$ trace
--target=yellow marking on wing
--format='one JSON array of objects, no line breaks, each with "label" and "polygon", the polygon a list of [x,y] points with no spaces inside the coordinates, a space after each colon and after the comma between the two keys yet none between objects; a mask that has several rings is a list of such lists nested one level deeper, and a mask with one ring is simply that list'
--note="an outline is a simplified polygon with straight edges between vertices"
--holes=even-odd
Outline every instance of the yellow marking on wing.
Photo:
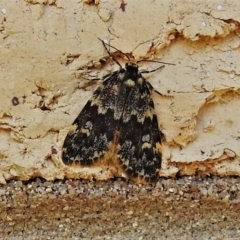
[{"label": "yellow marking on wing", "polygon": [[75,132],[77,128],[77,124],[71,124],[73,125],[69,126],[69,133],[74,133]]}]

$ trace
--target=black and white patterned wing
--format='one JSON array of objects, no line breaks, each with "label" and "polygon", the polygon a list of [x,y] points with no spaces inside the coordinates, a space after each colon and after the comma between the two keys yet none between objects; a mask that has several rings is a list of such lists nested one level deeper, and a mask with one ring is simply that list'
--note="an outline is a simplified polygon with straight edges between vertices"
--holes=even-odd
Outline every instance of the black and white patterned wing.
[{"label": "black and white patterned wing", "polygon": [[153,88],[140,74],[138,78],[135,82],[135,86],[130,90],[126,103],[120,125],[118,147],[118,155],[119,159],[127,173],[135,177],[138,176],[148,179],[153,179],[158,176],[158,172],[161,166],[161,160],[162,156],[161,149],[161,142],[164,136],[159,130],[157,117],[155,113],[153,101],[151,97],[151,93]]},{"label": "black and white patterned wing", "polygon": [[67,135],[63,145],[63,151],[62,158],[64,163],[68,165],[75,163],[77,164],[88,165],[94,162],[105,155],[113,144],[114,139],[114,135],[119,125],[120,118],[121,118],[125,101],[126,91],[126,87],[121,83],[121,79],[124,74],[125,70],[122,69],[111,74],[93,94],[92,98],[87,103],[79,115],[73,123],[72,130]]}]

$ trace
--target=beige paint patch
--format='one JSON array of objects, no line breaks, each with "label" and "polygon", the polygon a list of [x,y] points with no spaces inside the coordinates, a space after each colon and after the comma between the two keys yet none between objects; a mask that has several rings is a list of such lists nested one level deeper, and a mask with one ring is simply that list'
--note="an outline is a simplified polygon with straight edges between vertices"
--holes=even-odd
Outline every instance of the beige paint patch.
[{"label": "beige paint patch", "polygon": [[[198,114],[196,130],[198,136],[194,142],[190,144],[186,147],[180,150],[181,154],[174,157],[177,149],[173,149],[172,154],[173,152],[172,162],[200,162],[210,160],[215,160],[216,162],[224,160],[229,158],[229,162],[238,157],[240,153],[239,150],[239,133],[238,129],[240,128],[239,123],[238,115],[233,113],[238,112],[240,97],[238,93],[231,90],[226,91],[220,91],[215,94],[207,98],[205,106],[203,105]],[[192,152],[194,152],[195,161],[193,161]],[[239,169],[238,164],[235,169]],[[214,161],[210,162],[214,165]],[[215,168],[212,172],[216,172]]]}]

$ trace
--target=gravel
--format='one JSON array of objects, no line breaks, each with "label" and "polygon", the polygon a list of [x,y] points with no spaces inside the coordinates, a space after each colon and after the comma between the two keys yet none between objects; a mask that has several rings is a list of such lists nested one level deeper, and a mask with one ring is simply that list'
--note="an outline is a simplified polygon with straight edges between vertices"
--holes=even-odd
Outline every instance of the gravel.
[{"label": "gravel", "polygon": [[106,181],[68,180],[48,181],[38,178],[28,182],[12,180],[5,185],[0,185],[0,207],[1,211],[0,220],[0,239],[87,239],[161,239],[165,240],[178,239],[182,240],[197,239],[209,239],[213,240],[228,239],[240,239],[240,222],[239,218],[240,210],[240,177],[215,177],[192,176],[175,179],[160,179],[156,182],[144,185],[121,179],[117,179]]}]

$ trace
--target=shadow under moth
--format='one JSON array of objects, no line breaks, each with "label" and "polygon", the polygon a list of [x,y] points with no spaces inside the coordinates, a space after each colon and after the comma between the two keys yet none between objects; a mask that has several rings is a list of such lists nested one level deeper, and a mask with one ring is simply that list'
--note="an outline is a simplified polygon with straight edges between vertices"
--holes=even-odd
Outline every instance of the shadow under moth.
[{"label": "shadow under moth", "polygon": [[[105,48],[109,54],[117,63],[120,67],[120,69],[104,77],[102,85],[94,91],[92,98],[86,104],[78,116],[73,123],[72,130],[67,135],[64,142],[62,158],[65,165],[90,165],[102,158],[107,158],[107,161],[117,160],[129,177],[138,177],[151,180],[156,178],[161,167],[162,154],[161,143],[164,138],[164,134],[159,130],[157,117],[155,112],[154,105],[151,95],[154,90],[152,86],[141,74],[153,71],[148,71],[139,72],[138,65],[129,60],[124,69],[110,53],[106,46],[113,47],[101,40]],[[125,54],[118,50],[120,53]]]}]

